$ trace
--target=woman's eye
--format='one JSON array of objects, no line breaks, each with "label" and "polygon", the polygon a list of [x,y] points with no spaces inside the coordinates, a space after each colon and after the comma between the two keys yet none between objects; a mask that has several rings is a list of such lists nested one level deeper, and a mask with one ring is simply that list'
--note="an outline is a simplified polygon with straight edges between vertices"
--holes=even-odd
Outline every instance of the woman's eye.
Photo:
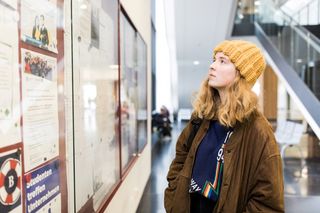
[{"label": "woman's eye", "polygon": [[225,61],[223,60],[221,60],[221,63],[225,63]]}]

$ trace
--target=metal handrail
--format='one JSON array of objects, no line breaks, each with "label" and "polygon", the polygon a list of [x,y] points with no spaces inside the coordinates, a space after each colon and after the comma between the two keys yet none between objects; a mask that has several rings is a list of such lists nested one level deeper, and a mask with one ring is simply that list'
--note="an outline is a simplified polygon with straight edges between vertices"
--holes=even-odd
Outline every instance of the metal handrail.
[{"label": "metal handrail", "polygon": [[[287,20],[285,21],[288,21],[289,26],[307,42],[311,44],[310,45],[320,53],[320,39],[313,34],[309,32],[306,28],[301,25],[290,16],[284,12],[285,11],[280,10],[281,12],[284,16],[283,18]],[[293,23],[295,24],[292,24]]]},{"label": "metal handrail", "polygon": [[287,13],[280,9],[279,10],[285,17],[285,18],[290,20],[290,23],[293,22],[297,25],[300,25],[300,23],[291,17],[294,17],[287,14]]},{"label": "metal handrail", "polygon": [[302,113],[313,130],[319,139],[320,137],[320,119],[319,114],[320,102],[312,92],[307,86],[301,79],[293,68],[288,63],[282,55],[279,50],[273,43],[259,24],[260,23],[255,22],[256,35],[262,45],[268,54],[267,54],[270,59],[270,63],[279,79],[283,82],[289,94],[297,104]]},{"label": "metal handrail", "polygon": [[299,14],[299,18],[300,16],[301,11],[308,7],[309,7],[310,4],[316,2],[314,1],[318,1],[318,5],[319,4],[319,0],[315,0],[311,1],[302,7],[301,6],[300,10],[296,11],[295,13],[291,15],[293,17],[298,14]]}]

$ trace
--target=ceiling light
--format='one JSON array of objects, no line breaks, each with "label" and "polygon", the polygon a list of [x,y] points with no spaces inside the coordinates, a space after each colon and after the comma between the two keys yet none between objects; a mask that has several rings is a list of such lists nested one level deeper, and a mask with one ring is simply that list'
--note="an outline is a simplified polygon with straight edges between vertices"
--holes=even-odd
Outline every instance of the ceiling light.
[{"label": "ceiling light", "polygon": [[193,62],[194,65],[199,65],[199,61],[196,60],[194,61]]}]

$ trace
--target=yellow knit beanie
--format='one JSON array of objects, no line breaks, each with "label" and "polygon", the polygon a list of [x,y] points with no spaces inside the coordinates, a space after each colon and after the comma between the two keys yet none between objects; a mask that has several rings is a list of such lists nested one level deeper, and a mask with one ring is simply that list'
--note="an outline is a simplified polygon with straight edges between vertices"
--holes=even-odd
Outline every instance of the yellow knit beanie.
[{"label": "yellow knit beanie", "polygon": [[265,69],[266,63],[263,55],[259,48],[254,44],[250,42],[241,40],[225,40],[217,45],[214,50],[213,58],[217,52],[222,52],[227,55],[236,68],[249,84],[252,87],[256,81]]}]

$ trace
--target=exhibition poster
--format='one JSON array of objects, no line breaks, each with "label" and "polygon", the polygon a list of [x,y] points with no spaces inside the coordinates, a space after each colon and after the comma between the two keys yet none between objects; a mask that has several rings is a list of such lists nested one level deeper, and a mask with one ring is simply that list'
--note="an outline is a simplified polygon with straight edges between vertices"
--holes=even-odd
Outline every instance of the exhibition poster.
[{"label": "exhibition poster", "polygon": [[3,151],[5,149],[0,149],[0,212],[21,213],[22,211],[21,197],[22,193],[22,174],[21,153],[21,149],[17,148],[19,149],[15,149]]},{"label": "exhibition poster", "polygon": [[16,143],[21,142],[21,130],[20,117],[21,113],[20,100],[19,68],[18,55],[18,28],[17,23],[16,12],[13,8],[6,7],[0,4],[0,14],[4,15],[0,20],[1,31],[0,36],[0,94],[1,98],[0,103],[0,135],[1,147],[12,145]]},{"label": "exhibition poster", "polygon": [[57,75],[57,60],[54,58],[28,50],[22,48],[21,52],[22,66],[22,90],[23,116],[23,138],[25,161],[25,171],[28,171],[42,164],[59,155],[59,134],[58,111],[58,106]]},{"label": "exhibition poster", "polygon": [[[64,140],[60,137],[65,131],[59,124],[64,122],[63,117],[59,117],[59,112],[63,113],[64,109],[57,106],[61,97],[58,93],[58,87],[63,84],[63,80],[59,74],[64,72],[63,55],[63,31],[59,30],[64,26],[57,23],[62,23],[63,0],[0,0],[0,24],[1,28],[0,39],[0,158],[0,212],[16,213],[29,212],[63,212],[68,209],[66,198],[66,185],[65,166],[59,166],[65,160]],[[58,49],[58,36],[59,38],[59,52]],[[63,93],[63,87],[59,90]]]},{"label": "exhibition poster", "polygon": [[13,108],[13,83],[14,81],[13,77],[14,73],[13,64],[13,49],[11,45],[4,43],[0,41],[0,92],[1,96],[0,107],[0,118],[1,120],[8,119],[12,118]]},{"label": "exhibition poster", "polygon": [[25,182],[26,206],[26,213],[43,212],[61,212],[61,199],[60,188],[59,159],[49,163],[29,173],[25,174],[24,178]]}]

